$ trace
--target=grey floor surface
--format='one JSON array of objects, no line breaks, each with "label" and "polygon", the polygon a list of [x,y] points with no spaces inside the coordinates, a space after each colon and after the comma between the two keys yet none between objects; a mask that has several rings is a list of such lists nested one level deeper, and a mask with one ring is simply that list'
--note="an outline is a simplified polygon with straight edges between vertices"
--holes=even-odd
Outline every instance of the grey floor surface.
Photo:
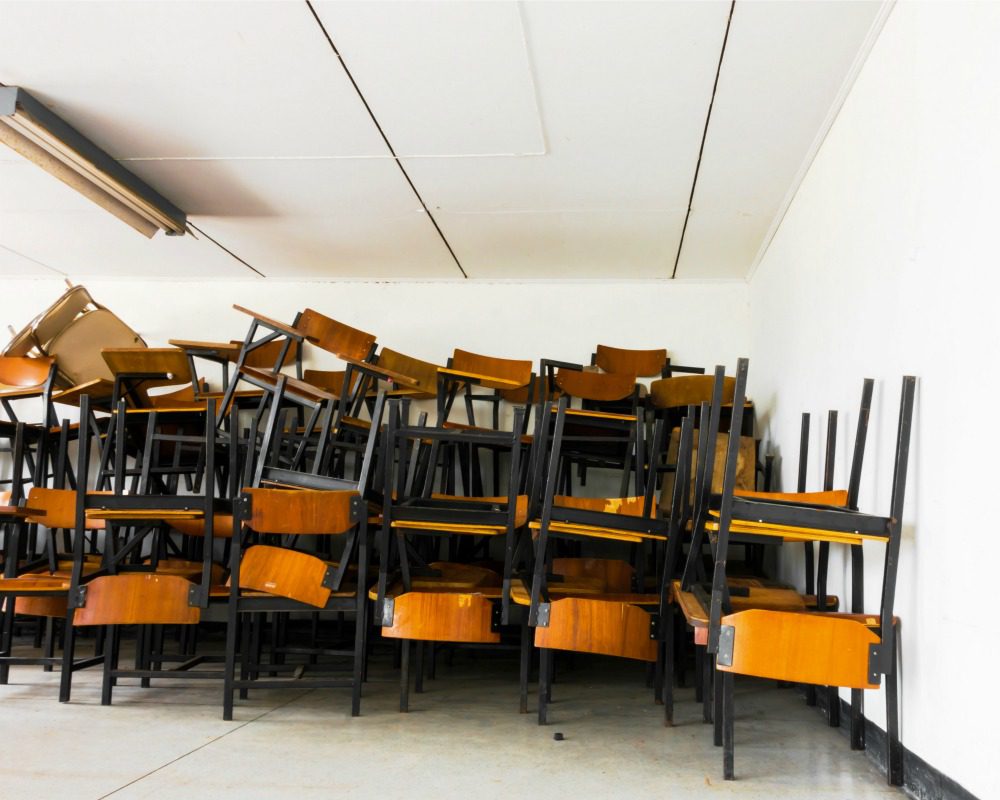
[{"label": "grey floor surface", "polygon": [[57,703],[58,673],[43,673],[40,667],[15,667],[8,686],[0,686],[0,799],[5,800],[60,798],[253,799],[372,798],[547,798],[700,798],[707,797],[852,799],[904,796],[886,785],[882,775],[794,691],[756,680],[736,683],[736,782],[721,780],[721,749],[715,748],[691,689],[678,690],[677,725],[667,729],[644,681],[644,666],[580,656],[560,668],[547,727],[538,727],[535,716],[517,714],[517,659],[462,653],[450,665],[442,664],[422,695],[411,694],[410,714],[398,714],[398,678],[384,655],[374,660],[360,718],[350,718],[348,691],[291,689],[252,692],[250,700],[238,702],[234,722],[221,719],[221,690],[215,682],[155,682],[150,689],[128,680],[116,689],[112,707],[100,706],[100,669],[76,673],[72,703]]}]

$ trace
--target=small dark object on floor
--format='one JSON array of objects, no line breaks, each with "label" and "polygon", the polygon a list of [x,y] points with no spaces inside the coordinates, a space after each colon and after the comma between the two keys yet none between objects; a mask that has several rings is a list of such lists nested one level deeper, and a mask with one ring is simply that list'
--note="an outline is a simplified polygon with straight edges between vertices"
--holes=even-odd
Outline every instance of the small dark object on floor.
[{"label": "small dark object on floor", "polygon": [[555,732],[553,738],[556,741],[563,741],[564,737],[563,733],[559,732]]}]

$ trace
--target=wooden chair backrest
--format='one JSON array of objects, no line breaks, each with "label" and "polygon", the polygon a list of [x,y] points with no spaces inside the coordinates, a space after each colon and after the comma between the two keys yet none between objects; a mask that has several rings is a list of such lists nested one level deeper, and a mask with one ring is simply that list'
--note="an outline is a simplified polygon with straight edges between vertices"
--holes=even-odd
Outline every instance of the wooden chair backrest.
[{"label": "wooden chair backrest", "polygon": [[[653,382],[650,386],[649,395],[655,407],[662,409],[685,407],[711,401],[714,384],[714,375],[690,375],[661,379]],[[723,405],[732,403],[736,379],[728,375],[723,381]]]},{"label": "wooden chair backrest", "polygon": [[135,572],[98,577],[87,583],[84,606],[76,609],[73,619],[73,626],[147,624],[197,624],[200,620],[200,608],[189,604],[189,593],[192,583],[184,577]]},{"label": "wooden chair backrest", "polygon": [[573,578],[600,578],[604,584],[603,592],[612,593],[628,593],[632,591],[632,577],[635,569],[627,562],[617,559],[591,558],[554,558],[552,564],[552,574]]},{"label": "wooden chair backrest", "polygon": [[[248,353],[245,358],[244,364],[253,367],[270,369],[274,367],[282,347],[287,343],[285,339],[277,339],[258,347]],[[288,350],[282,364],[284,366],[294,363],[298,353],[299,345],[297,341],[291,340]],[[231,344],[242,345],[242,340],[231,340]]]},{"label": "wooden chair backrest", "polygon": [[639,350],[616,348],[598,344],[596,348],[594,363],[602,370],[607,373],[619,373],[630,374],[640,377],[659,377],[666,365],[668,353],[665,348],[649,350]]},{"label": "wooden chair backrest", "polygon": [[575,508],[584,510],[638,517],[643,516],[643,507],[645,498],[641,496],[613,498],[595,498],[561,495],[554,495],[553,502],[556,507]]},{"label": "wooden chair backrest", "polygon": [[603,373],[566,369],[561,369],[556,372],[555,383],[558,388],[567,395],[589,401],[606,402],[625,400],[633,394],[636,382],[634,373]]},{"label": "wooden chair backrest", "polygon": [[360,494],[352,490],[335,491],[299,489],[246,488],[243,493],[251,495],[251,516],[249,522],[251,528],[259,533],[316,535],[345,533],[355,524],[351,509],[351,501]]},{"label": "wooden chair backrest", "polygon": [[343,355],[356,360],[368,359],[376,340],[375,336],[328,317],[312,309],[307,308],[301,313],[296,326],[315,345],[336,355]]},{"label": "wooden chair backrest", "polygon": [[10,387],[33,387],[43,385],[48,378],[55,360],[47,357],[30,358],[26,357],[11,357],[0,357],[0,385]]},{"label": "wooden chair backrest", "polygon": [[[748,496],[756,490],[756,442],[753,437],[741,436],[737,472],[737,489]],[[711,492],[716,494],[722,491],[728,441],[728,433],[718,433],[716,437],[716,447],[714,460]],[[674,473],[668,472],[664,474],[661,490],[661,507],[668,511],[673,493]],[[694,500],[699,431],[693,430],[690,481],[690,499]],[[668,448],[667,463],[676,463],[679,447],[680,428],[676,428],[672,431]]]},{"label": "wooden chair backrest", "polygon": [[387,348],[383,347],[378,356],[378,365],[411,378],[416,382],[420,390],[430,395],[436,395],[437,391],[438,365],[409,356]]},{"label": "wooden chair backrest", "polygon": [[184,350],[174,347],[166,348],[111,348],[101,350],[104,360],[114,375],[129,374],[162,374],[170,377],[153,380],[143,380],[143,387],[177,385],[191,383],[193,379],[188,358]]},{"label": "wooden chair backrest", "polygon": [[69,325],[75,317],[90,306],[97,307],[84,286],[76,286],[67,291],[51,306],[39,315],[11,340],[9,344],[4,348],[3,355],[10,356],[24,356],[36,348],[44,348],[52,338]]},{"label": "wooden chair backrest", "polygon": [[452,367],[457,370],[518,382],[519,386],[525,386],[530,382],[533,368],[532,362],[528,361],[486,356],[459,349],[455,349],[452,359]]}]

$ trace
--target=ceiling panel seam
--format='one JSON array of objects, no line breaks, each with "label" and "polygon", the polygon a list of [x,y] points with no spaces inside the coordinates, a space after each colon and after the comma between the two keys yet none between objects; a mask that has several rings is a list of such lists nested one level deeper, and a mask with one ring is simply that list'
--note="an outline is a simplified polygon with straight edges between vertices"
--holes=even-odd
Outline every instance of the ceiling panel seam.
[{"label": "ceiling panel seam", "polygon": [[62,277],[68,277],[68,273],[65,272],[7,246],[0,244],[0,248],[30,262],[34,263]]},{"label": "ceiling panel seam", "polygon": [[268,277],[264,273],[254,267],[249,263],[201,229],[188,220],[187,226],[192,229],[233,258],[238,261],[257,275],[262,278]]},{"label": "ceiling panel seam", "polygon": [[467,274],[435,218],[410,177],[364,95],[331,37],[312,4],[309,0],[304,0],[316,23],[319,27],[353,87],[404,178],[410,187],[448,252],[464,278],[468,278]]},{"label": "ceiling panel seam", "polygon": [[686,231],[690,217],[700,169],[714,104],[732,21],[736,0],[732,0],[728,16],[707,112],[694,172],[687,208],[671,275],[671,280],[676,278],[679,262],[681,255]]}]

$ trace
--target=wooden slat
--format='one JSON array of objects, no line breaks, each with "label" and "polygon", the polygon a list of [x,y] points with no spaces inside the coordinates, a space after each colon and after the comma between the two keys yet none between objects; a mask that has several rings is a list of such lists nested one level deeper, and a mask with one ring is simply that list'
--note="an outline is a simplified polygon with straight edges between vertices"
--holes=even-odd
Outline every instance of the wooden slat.
[{"label": "wooden slat", "polygon": [[393,599],[393,620],[391,626],[381,628],[382,636],[389,638],[475,643],[500,643],[500,634],[491,629],[493,603],[481,594],[473,593],[432,592],[407,592]]},{"label": "wooden slat", "polygon": [[326,605],[331,595],[330,589],[321,585],[330,565],[317,557],[291,549],[264,545],[255,545],[246,550],[240,563],[240,588],[254,590],[291,599],[320,608]]},{"label": "wooden slat", "polygon": [[191,582],[180,576],[142,573],[129,573],[98,577],[86,584],[85,605],[75,611],[73,626],[100,625],[155,624],[197,624],[200,619],[200,609],[189,605],[188,599]]},{"label": "wooden slat", "polygon": [[814,613],[792,613],[762,610],[748,610],[722,617],[722,625],[735,628],[732,666],[718,665],[718,670],[791,682],[867,689],[878,688],[868,680],[869,646],[881,640],[862,622],[830,614]]},{"label": "wooden slat", "polygon": [[651,615],[636,605],[612,600],[569,597],[552,601],[550,605],[548,626],[535,628],[535,647],[600,654],[656,662],[657,642],[650,637]]}]

